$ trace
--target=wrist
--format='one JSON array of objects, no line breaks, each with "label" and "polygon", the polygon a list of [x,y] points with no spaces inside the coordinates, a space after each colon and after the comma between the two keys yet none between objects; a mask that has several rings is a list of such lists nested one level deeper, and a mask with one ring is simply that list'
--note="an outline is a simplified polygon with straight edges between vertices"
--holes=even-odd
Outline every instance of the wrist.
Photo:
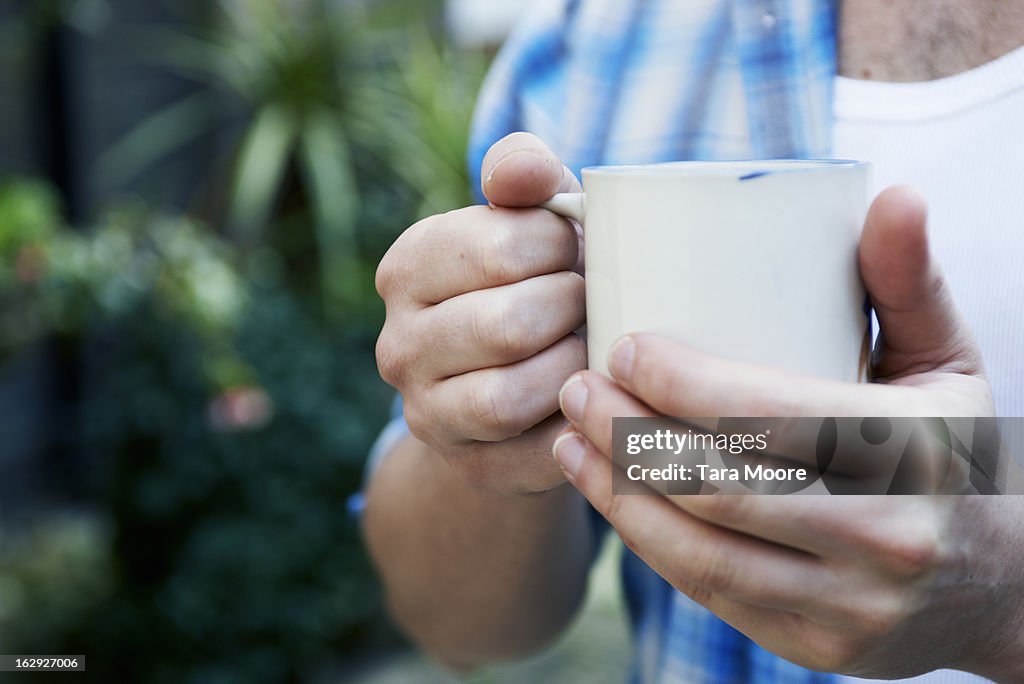
[{"label": "wrist", "polygon": [[1024,544],[1024,524],[1020,521],[1024,508],[1024,497],[1008,496],[963,496],[962,519],[974,528],[974,547],[970,575],[976,590],[981,586],[986,588],[987,600],[979,601],[981,619],[974,620],[974,628],[966,632],[974,635],[974,647],[969,662],[958,668],[1000,682],[1024,682],[1024,569],[1019,560]]}]

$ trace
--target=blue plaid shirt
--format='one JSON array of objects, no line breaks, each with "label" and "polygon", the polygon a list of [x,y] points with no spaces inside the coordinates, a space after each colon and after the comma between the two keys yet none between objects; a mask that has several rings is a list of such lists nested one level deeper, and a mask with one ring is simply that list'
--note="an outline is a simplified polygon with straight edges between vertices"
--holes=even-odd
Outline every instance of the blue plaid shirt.
[{"label": "blue plaid shirt", "polygon": [[[826,0],[546,0],[533,4],[496,59],[480,97],[471,137],[469,165],[477,174],[487,148],[509,132],[525,130],[542,137],[574,172],[588,165],[642,163],[671,160],[827,157],[830,148],[832,92],[835,73],[837,2]],[[637,648],[632,677],[635,682],[726,683],[804,683],[834,681],[834,676],[807,671],[767,652],[669,585],[628,550],[623,560],[623,580]]]}]

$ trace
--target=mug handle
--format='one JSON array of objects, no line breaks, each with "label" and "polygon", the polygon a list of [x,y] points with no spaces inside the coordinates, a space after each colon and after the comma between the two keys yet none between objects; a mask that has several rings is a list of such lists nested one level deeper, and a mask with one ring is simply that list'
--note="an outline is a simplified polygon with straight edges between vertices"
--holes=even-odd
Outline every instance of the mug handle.
[{"label": "mug handle", "polygon": [[551,199],[538,205],[541,208],[547,209],[564,217],[572,219],[583,225],[586,211],[586,195],[582,192],[577,193],[559,193],[554,195]]}]

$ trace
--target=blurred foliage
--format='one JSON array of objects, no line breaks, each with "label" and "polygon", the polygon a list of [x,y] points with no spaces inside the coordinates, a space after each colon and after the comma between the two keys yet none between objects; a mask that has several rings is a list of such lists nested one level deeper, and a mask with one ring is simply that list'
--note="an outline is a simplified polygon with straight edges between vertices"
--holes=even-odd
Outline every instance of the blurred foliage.
[{"label": "blurred foliage", "polygon": [[5,305],[0,311],[0,352],[11,355],[28,342],[52,332],[74,336],[95,321],[117,321],[132,316],[147,300],[179,325],[183,325],[204,344],[203,373],[210,390],[226,389],[253,379],[235,351],[232,339],[248,295],[237,269],[232,247],[186,217],[151,216],[141,207],[126,208],[109,214],[94,231],[82,232],[63,229],[53,192],[38,182],[17,181],[0,186],[0,286]]},{"label": "blurred foliage", "polygon": [[43,268],[44,250],[61,225],[60,204],[56,194],[48,185],[38,181],[21,180],[0,184],[0,361],[39,338],[46,329],[46,323],[36,300],[25,292],[39,277]]},{"label": "blurred foliage", "polygon": [[235,133],[224,221],[228,233],[243,247],[266,242],[269,220],[288,212],[287,192],[290,183],[303,198],[299,205],[310,212],[325,312],[336,318],[366,297],[366,261],[361,258],[358,230],[362,198],[360,177],[379,175],[382,168],[396,174],[421,196],[426,211],[459,206],[466,200],[465,141],[471,101],[482,74],[483,60],[456,59],[429,35],[423,10],[413,3],[398,3],[407,11],[397,26],[393,15],[360,2],[251,0],[219,0],[213,26],[186,31],[155,27],[138,30],[145,56],[157,64],[205,86],[148,116],[106,153],[99,166],[100,173],[127,178],[212,130]]},{"label": "blurred foliage", "polygon": [[36,645],[83,624],[97,603],[111,597],[115,578],[113,570],[109,531],[95,517],[60,515],[41,522],[30,531],[13,539],[0,535],[0,641],[6,650],[22,645]]},{"label": "blurred foliage", "polygon": [[161,216],[136,208],[115,212],[87,233],[55,228],[46,240],[43,226],[53,226],[44,190],[32,183],[0,191],[0,217],[22,212],[25,222],[0,223],[19,229],[23,244],[5,230],[3,251],[22,263],[31,252],[32,267],[4,271],[6,292],[35,314],[37,334],[55,329],[68,336],[89,331],[95,359],[88,369],[78,428],[81,447],[95,454],[96,489],[113,527],[111,542],[96,534],[87,557],[65,542],[66,528],[46,522],[11,554],[0,554],[0,643],[21,652],[61,649],[89,653],[91,670],[132,681],[145,672],[147,681],[285,681],[299,677],[306,663],[326,658],[377,608],[372,576],[343,500],[358,487],[362,458],[383,420],[390,393],[377,377],[371,355],[372,329],[365,327],[327,333],[281,285],[279,274],[265,253],[243,258],[230,244],[188,219]]},{"label": "blurred foliage", "polygon": [[177,329],[175,318],[151,309],[133,317],[131,334],[108,339],[117,362],[98,367],[85,416],[86,441],[111,458],[110,506],[119,522],[115,551],[125,580],[116,600],[99,608],[119,621],[117,630],[90,644],[89,654],[109,656],[101,672],[160,672],[152,681],[284,681],[298,677],[307,666],[331,655],[377,605],[370,573],[343,498],[357,488],[361,458],[381,421],[387,394],[365,357],[350,351],[370,341],[334,339],[322,335],[288,296],[272,287],[256,285],[237,331],[234,346],[258,379],[258,386],[235,389],[212,401],[201,373],[203,349],[192,334]]},{"label": "blurred foliage", "polygon": [[213,158],[202,184],[209,195],[227,198],[222,210],[184,215],[134,202],[120,203],[87,227],[66,227],[59,198],[45,183],[16,179],[0,184],[0,359],[9,359],[53,335],[80,343],[85,359],[75,424],[47,426],[69,434],[88,457],[92,513],[39,520],[28,530],[0,530],[0,642],[5,652],[87,652],[91,680],[100,681],[209,682],[308,682],[319,664],[339,655],[379,612],[377,593],[355,524],[346,514],[345,499],[359,487],[363,458],[386,417],[391,391],[377,377],[372,348],[383,310],[371,287],[376,262],[400,230],[423,215],[467,204],[471,199],[464,159],[469,116],[486,58],[446,48],[424,3],[394,0],[220,0],[207,26],[139,29],[136,35],[157,67],[197,80],[196,91],[146,116],[101,158],[97,172],[127,177],[155,173],[160,159],[212,130],[233,137],[229,166],[219,171]]}]

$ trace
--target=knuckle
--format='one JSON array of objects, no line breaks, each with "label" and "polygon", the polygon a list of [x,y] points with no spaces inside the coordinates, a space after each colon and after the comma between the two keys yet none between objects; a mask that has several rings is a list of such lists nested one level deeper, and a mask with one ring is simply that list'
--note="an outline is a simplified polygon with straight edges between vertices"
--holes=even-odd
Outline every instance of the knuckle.
[{"label": "knuckle", "polygon": [[417,256],[421,251],[418,246],[431,238],[441,220],[440,216],[428,216],[406,229],[389,248],[378,266],[375,276],[375,286],[378,293],[385,301],[396,292],[400,290],[403,283],[408,282],[414,270]]},{"label": "knuckle", "polygon": [[485,282],[491,285],[497,285],[511,283],[519,279],[514,256],[516,252],[516,234],[505,221],[497,221],[491,220],[489,239],[481,240],[475,253],[476,261],[475,265]]},{"label": "knuckle", "polygon": [[394,252],[395,249],[394,244],[385,255],[379,264],[375,274],[375,288],[379,296],[386,301],[387,301],[396,288],[396,284],[401,279],[398,273],[400,266],[400,260]]},{"label": "knuckle", "polygon": [[705,551],[698,559],[695,571],[695,580],[698,585],[713,593],[725,593],[731,591],[735,584],[736,576],[736,566],[732,559],[732,555],[726,551],[723,543],[719,541],[709,541],[704,545]]},{"label": "knuckle", "polygon": [[877,566],[897,576],[915,577],[937,568],[948,562],[949,551],[944,547],[945,525],[941,512],[934,510],[931,501],[927,499],[918,506],[909,509],[904,505],[889,505],[888,499],[902,497],[881,497],[877,504],[873,503],[872,524],[865,524],[863,519],[853,518],[838,521],[828,529],[838,539],[842,540],[865,557],[873,559]]},{"label": "knuckle", "polygon": [[906,539],[892,550],[892,557],[897,568],[910,575],[915,576],[926,573],[935,567],[938,563],[940,552],[938,544],[934,539],[925,538]]},{"label": "knuckle", "polygon": [[500,372],[482,372],[483,376],[472,385],[468,397],[468,408],[471,418],[482,432],[483,439],[503,440],[519,434],[522,430],[515,408],[515,402],[510,400],[511,395],[506,381]]},{"label": "knuckle", "polygon": [[921,521],[907,528],[893,530],[874,540],[874,553],[885,562],[887,566],[898,574],[913,577],[926,573],[934,568],[941,562],[941,551],[938,529],[929,522]]},{"label": "knuckle", "polygon": [[521,355],[528,349],[530,334],[529,316],[526,310],[518,301],[503,297],[489,306],[477,308],[474,314],[474,331],[477,340],[489,351]]},{"label": "knuckle", "polygon": [[460,453],[469,446],[463,436],[458,413],[443,392],[438,391],[436,386],[418,385],[403,394],[403,412],[406,423],[411,433],[419,439],[432,447],[440,453],[447,455]]},{"label": "knuckle", "polygon": [[417,392],[405,400],[403,407],[405,421],[411,434],[447,459],[451,459],[451,466],[463,463],[464,452],[471,446],[462,435],[449,410],[432,400],[430,392]]},{"label": "knuckle", "polygon": [[403,402],[403,413],[405,421],[409,429],[410,433],[418,439],[432,446],[435,445],[430,428],[434,423],[428,419],[427,414],[421,402],[410,399]]},{"label": "knuckle", "polygon": [[406,366],[404,355],[401,350],[401,345],[396,342],[396,337],[392,334],[389,326],[386,324],[379,337],[375,348],[375,352],[378,370],[382,379],[393,387],[400,387],[404,382],[406,374]]},{"label": "knuckle", "polygon": [[422,387],[418,387],[403,393],[403,416],[410,432],[418,439],[441,453],[448,453],[458,447],[458,438],[451,428],[449,417],[443,406],[439,406],[434,393]]},{"label": "knuckle", "polygon": [[706,517],[717,525],[729,528],[738,526],[747,520],[751,502],[746,495],[737,495],[720,494],[708,497],[708,501],[706,505],[707,511]]}]

